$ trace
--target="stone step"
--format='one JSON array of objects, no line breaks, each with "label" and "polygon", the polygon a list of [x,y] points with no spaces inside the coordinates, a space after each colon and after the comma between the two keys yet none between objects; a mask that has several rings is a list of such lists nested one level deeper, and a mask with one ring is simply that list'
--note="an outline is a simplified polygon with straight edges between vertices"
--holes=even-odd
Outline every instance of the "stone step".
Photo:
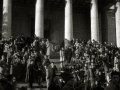
[{"label": "stone step", "polygon": [[47,90],[46,83],[47,82],[43,82],[42,84],[42,87],[39,87],[37,83],[33,83],[33,88],[31,89],[29,88],[29,84],[24,82],[22,83],[17,83],[17,90],[19,90],[19,88],[23,87],[28,89],[26,90]]},{"label": "stone step", "polygon": [[52,52],[51,55],[51,59],[59,59],[60,58],[59,53],[60,52]]}]

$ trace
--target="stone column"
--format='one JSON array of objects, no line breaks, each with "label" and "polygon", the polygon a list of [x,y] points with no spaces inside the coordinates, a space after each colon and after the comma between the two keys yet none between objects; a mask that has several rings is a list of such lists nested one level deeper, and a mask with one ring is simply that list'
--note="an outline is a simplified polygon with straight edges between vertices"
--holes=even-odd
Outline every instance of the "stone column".
[{"label": "stone column", "polygon": [[115,22],[116,20],[116,42],[118,47],[120,47],[120,2],[116,2],[116,11],[115,15],[116,19]]},{"label": "stone column", "polygon": [[8,39],[11,35],[11,25],[12,21],[11,23],[12,16],[11,18],[12,14],[12,0],[3,0],[3,15],[2,28],[2,37],[5,37],[3,38]]},{"label": "stone column", "polygon": [[91,40],[92,40],[95,39],[93,40],[99,41],[99,27],[98,14],[98,0],[91,0]]},{"label": "stone column", "polygon": [[72,8],[72,0],[65,0],[65,39],[70,40],[74,39],[73,38],[73,21]]},{"label": "stone column", "polygon": [[35,34],[37,37],[44,38],[44,0],[36,0],[36,4],[35,17]]}]

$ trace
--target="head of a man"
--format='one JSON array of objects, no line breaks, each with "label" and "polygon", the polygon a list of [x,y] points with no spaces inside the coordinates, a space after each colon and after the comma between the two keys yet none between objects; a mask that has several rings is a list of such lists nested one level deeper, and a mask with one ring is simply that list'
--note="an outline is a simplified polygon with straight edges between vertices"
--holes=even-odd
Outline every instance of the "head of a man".
[{"label": "head of a man", "polygon": [[54,67],[54,62],[51,62],[51,66]]},{"label": "head of a man", "polygon": [[5,59],[4,55],[1,56],[2,60]]},{"label": "head of a man", "polygon": [[69,90],[73,90],[76,82],[73,80],[71,80],[67,82],[67,86],[71,89]]},{"label": "head of a man", "polygon": [[48,59],[48,56],[46,55],[44,55],[44,59]]},{"label": "head of a man", "polygon": [[64,50],[64,47],[62,47],[61,50]]},{"label": "head of a man", "polygon": [[57,75],[53,80],[54,83],[57,84],[59,83],[59,79],[60,79]]},{"label": "head of a man", "polygon": [[45,65],[46,67],[50,65],[50,62],[48,58],[44,63],[44,67]]},{"label": "head of a man", "polygon": [[42,50],[40,50],[39,53],[42,54]]},{"label": "head of a man", "polygon": [[116,85],[118,85],[119,79],[119,73],[117,71],[113,71],[111,74],[111,81]]}]

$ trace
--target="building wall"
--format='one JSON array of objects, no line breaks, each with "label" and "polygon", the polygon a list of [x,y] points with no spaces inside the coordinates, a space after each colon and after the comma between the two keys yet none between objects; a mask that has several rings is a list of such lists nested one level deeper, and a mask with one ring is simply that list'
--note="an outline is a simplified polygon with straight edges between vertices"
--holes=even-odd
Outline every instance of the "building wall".
[{"label": "building wall", "polygon": [[116,32],[115,19],[115,14],[113,12],[109,11],[108,14],[108,41],[109,43],[113,43],[116,44]]},{"label": "building wall", "polygon": [[[29,34],[31,35],[31,27],[33,30],[34,25],[33,20],[35,17],[35,8],[33,7],[27,7],[17,6],[13,6],[12,9],[12,34],[14,37],[18,35],[19,34],[24,34],[25,36]],[[61,11],[49,9],[45,9],[44,17],[45,19],[49,19],[51,24],[50,29],[51,27],[50,32],[50,39],[52,43],[59,44],[63,41],[64,37],[64,11]],[[90,40],[90,18],[89,13],[74,13],[73,16],[73,20],[74,38],[79,38],[88,40],[89,38]],[[0,7],[0,31],[2,28],[2,7]]]},{"label": "building wall", "polygon": [[45,18],[49,18],[47,19],[51,20],[51,29],[50,33],[51,35],[50,36],[50,41],[51,39],[52,43],[59,44],[63,41],[64,37],[64,12],[63,11],[51,10],[47,10],[49,9],[45,10]]},{"label": "building wall", "polygon": [[[51,25],[52,23],[51,30],[51,37],[50,37],[52,42],[55,43],[59,44],[60,43],[63,41],[64,37],[64,11],[50,10],[46,9],[48,10],[45,10],[45,18],[47,18],[51,20]],[[90,21],[89,14],[87,13],[85,14],[81,13],[77,14],[79,13],[74,13],[73,16],[73,31],[74,29],[73,34],[74,38],[88,39],[87,40],[90,38]]]},{"label": "building wall", "polygon": [[[13,6],[12,9],[12,34],[13,36],[17,36],[18,32],[20,34],[24,34],[25,36],[29,34],[31,35],[32,34],[31,31],[31,27],[33,30],[34,26],[33,20],[35,17],[35,8],[33,7],[27,7],[17,6]],[[59,44],[63,41],[64,37],[64,11],[60,11],[48,9],[45,9],[44,18],[50,20],[50,39],[52,43]],[[87,40],[90,39],[90,33],[91,35],[90,28],[90,18],[89,13],[73,13],[73,30],[74,30],[73,34],[74,38],[78,38]],[[107,16],[108,22],[107,21],[108,29],[108,41],[109,43],[113,42],[111,43],[116,43],[115,25],[115,20],[114,13],[109,11],[108,14],[108,18]],[[2,8],[0,5],[0,34],[2,30]]]},{"label": "building wall", "polygon": [[[32,22],[32,21],[35,17],[35,8],[33,7],[27,7],[17,6],[13,6],[12,11],[12,34],[13,36],[17,36],[18,32],[20,34],[28,35],[29,33],[31,36],[31,27],[33,28],[34,26]],[[45,18],[50,20],[51,25],[50,28],[51,28],[50,31],[50,40],[53,42],[51,43],[59,44],[63,41],[64,37],[64,11],[60,11],[48,9],[45,9]],[[74,38],[78,38],[87,40],[90,39],[90,18],[89,13],[73,13],[73,27],[74,33],[73,31]],[[115,25],[115,20],[114,13],[112,12],[108,12],[108,40],[109,44],[110,42],[114,43],[116,42]],[[2,30],[2,8],[0,5],[0,34]]]},{"label": "building wall", "polygon": [[90,17],[89,13],[83,13],[85,14],[81,13],[80,14],[74,13],[73,17],[73,21],[74,25],[73,23],[74,34],[74,38],[78,38],[88,40],[91,38],[90,24]]},{"label": "building wall", "polygon": [[31,36],[31,19],[35,16],[34,9],[35,8],[29,8],[31,7],[27,8],[27,7],[13,6],[12,11],[12,34],[13,36],[17,36],[19,34],[17,33],[26,35],[30,34]]},{"label": "building wall", "polygon": [[102,38],[102,43],[107,42],[108,42],[108,12],[105,10],[104,9],[101,13],[101,24]]}]

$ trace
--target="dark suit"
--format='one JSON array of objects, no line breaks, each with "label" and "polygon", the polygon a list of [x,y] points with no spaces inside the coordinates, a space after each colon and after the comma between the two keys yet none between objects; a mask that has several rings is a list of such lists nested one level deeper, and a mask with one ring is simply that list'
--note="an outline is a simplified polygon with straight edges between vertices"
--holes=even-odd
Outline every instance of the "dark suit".
[{"label": "dark suit", "polygon": [[92,90],[104,90],[104,87],[103,89],[100,85],[98,86],[94,89]]},{"label": "dark suit", "polygon": [[5,90],[15,90],[13,84],[9,82],[8,82],[6,87]]},{"label": "dark suit", "polygon": [[48,90],[60,90],[60,89],[59,85],[54,84],[56,83],[51,83],[49,87],[48,86]]},{"label": "dark suit", "polygon": [[31,89],[32,87],[32,85],[34,81],[34,65],[30,64],[32,65],[29,65],[28,70],[29,68],[29,83]]},{"label": "dark suit", "polygon": [[38,52],[39,52],[39,41],[37,39],[35,42],[35,51]]}]

